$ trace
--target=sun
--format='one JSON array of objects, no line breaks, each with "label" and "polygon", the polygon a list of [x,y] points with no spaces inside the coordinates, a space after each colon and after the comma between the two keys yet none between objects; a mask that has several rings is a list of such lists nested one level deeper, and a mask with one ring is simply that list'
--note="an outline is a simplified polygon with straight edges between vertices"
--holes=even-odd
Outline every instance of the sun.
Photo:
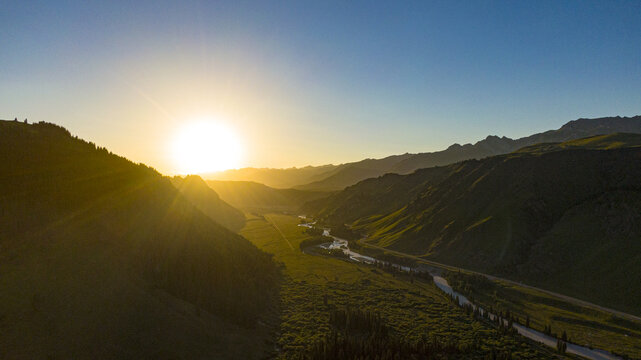
[{"label": "sun", "polygon": [[172,144],[172,154],[178,174],[200,174],[226,170],[239,167],[242,153],[241,144],[234,131],[220,122],[206,120],[191,122],[182,127],[176,134]]}]

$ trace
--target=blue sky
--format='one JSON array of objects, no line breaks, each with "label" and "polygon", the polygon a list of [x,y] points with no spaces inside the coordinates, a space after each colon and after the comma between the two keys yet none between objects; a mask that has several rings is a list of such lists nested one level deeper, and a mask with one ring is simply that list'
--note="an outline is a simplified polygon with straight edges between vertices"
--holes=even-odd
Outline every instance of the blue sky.
[{"label": "blue sky", "polygon": [[490,134],[518,137],[560,126],[567,121],[581,117],[641,115],[641,1],[526,1],[310,2],[208,2],[38,2],[3,2],[0,24],[0,117],[51,121],[68,127],[72,132],[137,161],[146,162],[164,172],[173,172],[165,150],[175,130],[196,117],[212,117],[233,127],[246,145],[242,166],[277,167],[344,162],[399,153],[440,150],[452,143],[475,142]]}]

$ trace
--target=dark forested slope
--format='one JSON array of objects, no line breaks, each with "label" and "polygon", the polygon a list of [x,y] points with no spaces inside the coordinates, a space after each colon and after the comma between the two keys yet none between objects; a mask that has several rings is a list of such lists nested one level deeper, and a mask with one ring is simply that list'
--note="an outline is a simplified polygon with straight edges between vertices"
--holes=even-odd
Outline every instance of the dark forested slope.
[{"label": "dark forested slope", "polygon": [[325,200],[309,203],[305,209],[329,224],[351,223],[355,229],[369,236],[368,241],[393,249],[419,255],[447,263],[539,284],[573,295],[637,313],[641,307],[640,299],[632,294],[641,292],[641,282],[628,280],[641,277],[641,137],[637,134],[613,134],[555,144],[542,144],[526,148],[514,153],[477,160],[470,160],[447,166],[420,170],[410,175],[389,175],[361,182]]},{"label": "dark forested slope", "polygon": [[[252,338],[256,321],[269,306],[278,273],[270,257],[243,238],[216,223],[188,202],[169,181],[151,168],[135,164],[104,149],[71,136],[67,130],[53,124],[41,123],[31,125],[15,122],[0,122],[0,302],[0,358],[165,358],[258,357],[257,340]],[[245,334],[244,338],[233,340],[230,336],[237,333]]]}]

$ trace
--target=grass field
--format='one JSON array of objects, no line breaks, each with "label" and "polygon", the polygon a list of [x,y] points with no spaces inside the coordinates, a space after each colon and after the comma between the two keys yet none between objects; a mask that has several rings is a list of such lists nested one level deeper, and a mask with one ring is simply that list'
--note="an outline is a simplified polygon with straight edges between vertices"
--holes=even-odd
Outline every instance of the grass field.
[{"label": "grass field", "polygon": [[499,334],[495,329],[470,317],[461,309],[453,305],[449,298],[429,281],[413,279],[406,275],[394,275],[372,267],[348,262],[343,260],[306,254],[299,251],[299,243],[310,236],[303,233],[303,228],[297,226],[299,220],[293,216],[269,214],[264,216],[250,216],[241,234],[265,251],[274,255],[275,260],[282,263],[284,279],[282,284],[280,317],[278,321],[277,345],[279,358],[290,358],[297,357],[314,343],[330,333],[328,310],[348,306],[379,312],[393,331],[409,340],[419,339],[423,336],[450,339],[461,344],[480,343],[480,349],[470,357],[484,359],[490,352],[490,348],[512,353],[513,358],[534,359],[559,357],[549,349],[534,345],[522,338]]},{"label": "grass field", "polygon": [[523,319],[529,316],[530,320],[530,326],[538,330],[542,331],[546,325],[551,325],[553,332],[561,334],[565,331],[573,343],[590,346],[637,359],[641,359],[641,323],[623,319],[596,309],[572,304],[537,290],[526,288],[500,281],[494,281],[476,276],[463,273],[450,273],[447,277],[454,289],[473,299],[472,301],[486,308],[491,306],[502,311],[508,310],[512,313]]}]

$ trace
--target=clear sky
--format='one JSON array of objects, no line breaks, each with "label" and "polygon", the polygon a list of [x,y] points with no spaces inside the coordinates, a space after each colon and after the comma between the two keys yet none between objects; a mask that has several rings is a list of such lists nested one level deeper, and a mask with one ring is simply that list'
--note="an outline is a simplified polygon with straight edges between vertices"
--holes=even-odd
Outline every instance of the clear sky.
[{"label": "clear sky", "polygon": [[228,125],[241,137],[244,151],[240,166],[281,167],[343,162],[400,153],[441,150],[452,143],[474,142],[490,134],[518,137],[560,126],[567,121],[581,117],[641,114],[641,1],[388,1],[195,2],[133,1],[103,1],[4,1],[0,6],[0,117],[60,123],[74,133],[133,160],[146,163],[169,175],[177,170],[168,153],[169,143],[179,129],[192,120],[208,116]]}]

